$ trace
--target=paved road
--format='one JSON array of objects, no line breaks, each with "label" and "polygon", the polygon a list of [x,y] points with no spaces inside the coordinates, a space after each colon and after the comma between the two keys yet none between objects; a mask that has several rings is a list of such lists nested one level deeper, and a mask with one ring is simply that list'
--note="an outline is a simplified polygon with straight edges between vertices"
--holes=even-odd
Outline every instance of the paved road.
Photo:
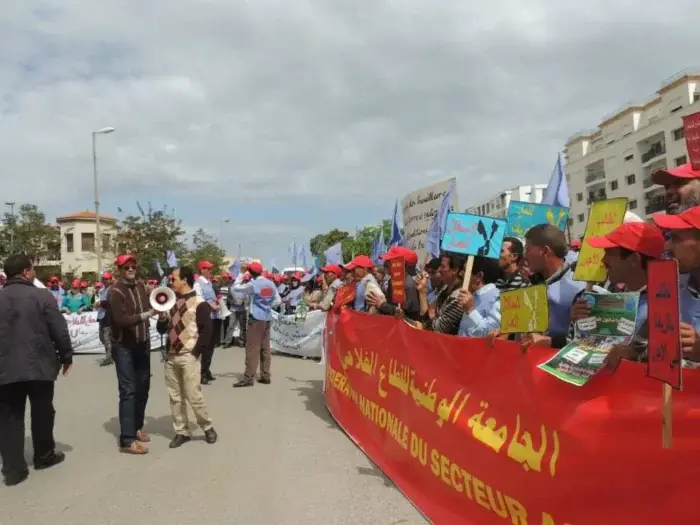
[{"label": "paved road", "polygon": [[[204,524],[399,525],[426,524],[425,520],[334,424],[325,408],[321,391],[322,367],[310,360],[273,356],[273,384],[238,390],[231,387],[243,365],[242,349],[218,349],[213,368],[219,379],[204,391],[221,440],[213,446],[198,438],[176,450],[167,449],[172,429],[159,354],[152,354],[153,375],[146,430],[152,434],[151,453],[141,457],[118,454],[115,437],[118,433],[116,381],[113,368],[97,368],[95,356],[78,356],[71,375],[58,381],[56,438],[67,457],[66,463],[43,472],[31,472],[29,480],[15,488],[0,487],[0,525],[107,525],[136,524],[157,525]],[[31,447],[28,439],[25,454],[31,458]]]}]

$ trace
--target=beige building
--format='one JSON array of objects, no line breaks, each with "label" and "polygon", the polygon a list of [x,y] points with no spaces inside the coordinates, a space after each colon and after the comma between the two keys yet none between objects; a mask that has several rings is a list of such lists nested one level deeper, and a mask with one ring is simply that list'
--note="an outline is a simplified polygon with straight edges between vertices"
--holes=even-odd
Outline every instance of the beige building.
[{"label": "beige building", "polygon": [[509,205],[511,201],[516,201],[538,203],[542,201],[547,184],[534,184],[532,185],[523,185],[510,189],[501,191],[495,196],[489,200],[483,203],[475,205],[467,209],[466,212],[475,215],[486,216],[498,218],[506,218]]},{"label": "beige building", "polygon": [[[89,210],[57,217],[56,221],[60,228],[61,238],[61,274],[72,273],[78,275],[92,273],[96,275],[98,268],[95,246],[95,234],[96,228],[95,213]],[[117,230],[117,218],[105,215],[100,215],[100,225],[102,236],[102,258],[103,268],[110,268],[115,257],[114,248]]]},{"label": "beige building", "polygon": [[573,239],[584,235],[589,206],[592,202],[617,197],[628,197],[628,210],[645,219],[665,209],[663,188],[651,183],[651,174],[661,169],[671,168],[688,162],[683,130],[682,117],[700,111],[700,72],[694,73],[682,72],[664,81],[658,91],[649,99],[642,103],[626,105],[604,118],[597,128],[577,133],[568,140],[565,147],[566,173],[571,200],[570,224]]}]

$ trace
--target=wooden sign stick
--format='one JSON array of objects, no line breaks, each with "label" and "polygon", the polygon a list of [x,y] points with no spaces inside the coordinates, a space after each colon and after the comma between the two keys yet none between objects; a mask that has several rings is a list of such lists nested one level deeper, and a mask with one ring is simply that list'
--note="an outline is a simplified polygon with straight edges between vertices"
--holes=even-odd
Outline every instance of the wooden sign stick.
[{"label": "wooden sign stick", "polygon": [[666,383],[663,383],[662,388],[662,441],[664,450],[672,448],[672,386]]},{"label": "wooden sign stick", "polygon": [[474,255],[469,255],[467,260],[465,264],[465,272],[462,287],[462,289],[468,289],[472,273],[473,266],[474,262]]}]

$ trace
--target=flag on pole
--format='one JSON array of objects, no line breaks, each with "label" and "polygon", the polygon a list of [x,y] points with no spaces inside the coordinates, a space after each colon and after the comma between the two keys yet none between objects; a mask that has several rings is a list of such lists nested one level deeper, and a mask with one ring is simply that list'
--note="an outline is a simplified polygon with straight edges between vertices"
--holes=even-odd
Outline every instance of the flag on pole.
[{"label": "flag on pole", "polygon": [[174,268],[178,266],[178,262],[174,251],[169,250],[168,252],[167,250],[166,261],[168,266],[172,268]]},{"label": "flag on pole", "polygon": [[343,264],[342,249],[342,243],[340,242],[332,246],[327,249],[324,253],[326,260],[326,265],[334,264],[341,265]]},{"label": "flag on pole", "polygon": [[570,201],[568,183],[565,176],[561,155],[558,155],[556,163],[543,197],[542,204],[570,208]]},{"label": "flag on pole", "polygon": [[162,278],[165,274],[165,273],[162,268],[160,262],[156,259],[154,259],[154,265],[157,272],[160,278],[161,277]]},{"label": "flag on pole", "polygon": [[239,258],[236,258],[229,266],[228,268],[231,275],[233,279],[237,278],[240,274],[241,267],[241,263]]},{"label": "flag on pole", "polygon": [[448,191],[443,197],[440,203],[439,208],[428,230],[426,240],[426,251],[434,258],[439,258],[441,241],[445,231],[447,216],[451,205],[452,195],[456,185],[453,183]]},{"label": "flag on pole", "polygon": [[397,198],[395,205],[392,222],[392,227],[391,236],[389,242],[389,246],[399,246],[403,244],[404,240],[401,231],[398,218],[398,200]]}]

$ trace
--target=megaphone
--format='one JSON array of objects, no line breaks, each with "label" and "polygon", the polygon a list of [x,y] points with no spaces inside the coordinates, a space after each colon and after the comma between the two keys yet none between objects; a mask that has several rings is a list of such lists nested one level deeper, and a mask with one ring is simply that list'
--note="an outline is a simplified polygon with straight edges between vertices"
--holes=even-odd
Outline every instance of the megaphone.
[{"label": "megaphone", "polygon": [[149,298],[151,307],[158,312],[167,312],[173,307],[176,301],[175,293],[169,287],[156,287],[151,293]]}]

